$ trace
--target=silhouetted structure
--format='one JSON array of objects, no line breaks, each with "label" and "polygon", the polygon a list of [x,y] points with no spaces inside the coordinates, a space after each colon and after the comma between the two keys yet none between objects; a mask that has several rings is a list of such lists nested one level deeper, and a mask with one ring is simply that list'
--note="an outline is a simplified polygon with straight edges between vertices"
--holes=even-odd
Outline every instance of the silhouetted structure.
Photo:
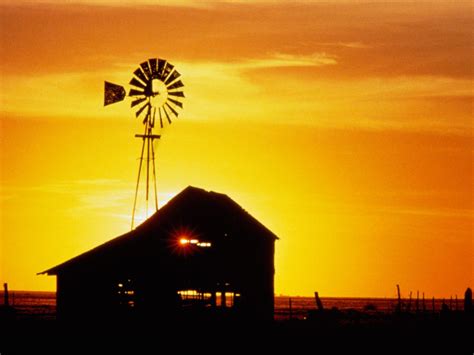
[{"label": "silhouetted structure", "polygon": [[472,292],[471,288],[467,288],[465,292],[464,299],[464,308],[465,312],[471,312],[472,310]]},{"label": "silhouetted structure", "polygon": [[6,283],[3,284],[4,290],[4,304],[5,306],[9,306],[9,297],[8,284]]},{"label": "silhouetted structure", "polygon": [[277,237],[226,195],[189,187],[176,196],[145,222],[134,230],[41,273],[57,276],[57,311],[59,319],[104,319],[127,318],[180,319],[184,317],[233,317],[266,320],[273,320],[274,302],[274,243]]},{"label": "silhouetted structure", "polygon": [[324,308],[321,300],[319,296],[318,292],[314,292],[314,294],[316,305],[318,310],[323,311],[324,311]]},{"label": "silhouetted structure", "polygon": [[[133,207],[132,214],[131,229],[135,228],[134,224],[138,193],[143,163],[146,163],[146,182],[145,191],[146,211],[148,216],[148,206],[150,190],[154,186],[154,210],[158,211],[158,200],[156,186],[156,177],[154,140],[162,137],[153,133],[153,128],[159,124],[162,129],[166,120],[170,125],[172,122],[171,117],[178,117],[178,111],[183,108],[182,100],[185,96],[182,90],[184,85],[180,79],[181,75],[172,64],[163,59],[152,58],[140,64],[140,65],[133,73],[133,77],[129,83],[131,87],[127,95],[132,98],[131,107],[136,109],[135,117],[139,117],[144,114],[143,122],[145,129],[144,134],[136,134],[135,137],[142,139],[142,145]],[[104,81],[104,106],[125,100],[126,91],[123,86]],[[153,184],[151,184],[151,177],[152,173]]]},{"label": "silhouetted structure", "polygon": [[396,309],[397,312],[401,312],[402,311],[401,296],[400,287],[397,283],[396,288],[397,286],[397,297],[398,301]]}]

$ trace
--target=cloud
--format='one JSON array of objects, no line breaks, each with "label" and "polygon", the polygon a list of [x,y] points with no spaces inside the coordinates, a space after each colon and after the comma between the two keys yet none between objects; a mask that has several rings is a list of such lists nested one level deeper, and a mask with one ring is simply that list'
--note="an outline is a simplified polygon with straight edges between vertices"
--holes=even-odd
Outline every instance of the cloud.
[{"label": "cloud", "polygon": [[292,67],[316,67],[328,65],[333,65],[337,64],[335,56],[324,53],[315,53],[308,55],[298,55],[281,53],[277,53],[265,59],[251,59],[240,64],[240,67],[251,69],[267,68]]},{"label": "cloud", "polygon": [[[149,57],[158,56],[170,59],[182,72],[185,84],[186,99],[183,118],[200,120],[267,120],[330,127],[424,130],[460,134],[470,132],[472,109],[472,76],[470,16],[465,4],[375,4],[364,6],[348,3],[341,4],[301,3],[284,4],[277,2],[270,4],[214,4],[210,9],[166,6],[135,7],[105,7],[54,5],[36,5],[4,6],[0,15],[4,31],[0,53],[2,77],[1,85],[2,97],[0,110],[4,115],[56,117],[130,117],[130,111],[126,104],[102,108],[103,79],[126,85],[137,64]],[[159,17],[159,25],[150,26]]]},{"label": "cloud", "polygon": [[[249,59],[258,61],[269,53],[279,53],[296,58],[310,57],[314,53],[330,52],[330,57],[323,60],[337,59],[338,65],[327,65],[317,74],[327,78],[344,80],[353,78],[411,76],[417,75],[472,78],[473,70],[471,58],[472,45],[471,20],[472,9],[467,2],[459,3],[374,3],[369,6],[347,2],[334,4],[329,3],[307,2],[289,4],[285,2],[259,3],[246,2],[235,4],[216,3],[210,8],[169,6],[117,7],[60,4],[3,6],[0,16],[4,35],[0,38],[2,49],[0,56],[3,73],[23,75],[49,73],[106,70],[119,61],[134,63],[155,55],[182,61],[227,62]],[[275,57],[274,65],[280,65]],[[283,62],[289,58],[279,58]]]},{"label": "cloud", "polygon": [[[36,6],[40,5],[45,6],[58,6],[71,5],[76,6],[81,5],[107,7],[125,7],[148,6],[157,5],[156,0],[75,0],[71,1],[57,0],[1,0],[0,5],[12,5],[19,6],[17,5]],[[213,2],[198,0],[160,0],[160,6],[187,7],[210,7]],[[214,2],[218,4],[218,1]]]},{"label": "cloud", "polygon": [[360,42],[319,42],[321,43],[316,42],[312,44],[315,46],[330,47],[354,48],[352,49],[367,49],[372,47],[368,45]]},{"label": "cloud", "polygon": [[[131,204],[133,197],[134,186],[128,182],[115,179],[83,179],[79,180],[73,180],[52,182],[31,186],[20,186],[2,183],[2,190],[0,196],[0,200],[4,203],[17,203],[21,200],[35,200],[34,194],[47,195],[51,198],[59,197],[69,202],[67,210],[62,210],[62,213],[73,216],[82,215],[85,213],[93,213],[94,216],[112,216],[130,220],[132,213],[117,213],[117,211],[127,211],[131,208]],[[178,193],[174,191],[159,191],[158,196],[159,202],[161,206],[165,204]],[[141,210],[139,214],[145,214]]]},{"label": "cloud", "polygon": [[470,220],[474,219],[474,210],[470,209],[430,209],[424,208],[426,209],[388,209],[387,211],[391,213],[412,215],[421,216],[435,217],[442,218],[464,218]]},{"label": "cloud", "polygon": [[[448,134],[470,134],[472,122],[472,96],[470,79],[431,76],[372,78],[365,78],[358,80],[331,80],[324,76],[320,77],[311,71],[323,71],[328,67],[336,67],[340,64],[329,54],[323,52],[299,56],[286,53],[272,54],[258,58],[227,62],[174,61],[183,76],[186,97],[181,117],[192,120],[259,121],[286,122],[332,128],[351,128],[426,131]],[[63,119],[86,118],[129,118],[132,114],[128,104],[122,103],[103,108],[103,79],[124,85],[128,82],[136,64],[119,62],[114,69],[103,73],[46,74],[34,77],[4,76],[2,84],[5,93],[0,108],[3,115],[39,117],[54,117]]]}]

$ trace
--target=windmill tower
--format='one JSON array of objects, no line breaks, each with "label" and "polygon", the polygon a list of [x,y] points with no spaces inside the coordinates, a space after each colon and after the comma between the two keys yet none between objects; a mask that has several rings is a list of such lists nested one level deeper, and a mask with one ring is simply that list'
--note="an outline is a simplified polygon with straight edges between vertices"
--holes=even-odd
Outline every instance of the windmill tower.
[{"label": "windmill tower", "polygon": [[[153,58],[140,64],[129,83],[130,87],[128,96],[132,98],[131,107],[136,108],[135,117],[143,117],[144,134],[135,134],[135,137],[142,140],[141,152],[132,213],[131,229],[134,228],[138,194],[143,167],[145,170],[145,191],[146,215],[148,215],[151,179],[152,174],[154,194],[154,209],[158,211],[158,197],[156,183],[156,170],[154,141],[160,139],[161,135],[153,133],[153,129],[159,124],[159,129],[163,128],[165,123],[172,124],[171,116],[178,117],[177,110],[184,108],[181,99],[185,97],[182,88],[184,84],[179,79],[181,75],[170,63],[163,59]],[[123,101],[127,95],[123,86],[105,81],[104,92],[104,106]]]}]

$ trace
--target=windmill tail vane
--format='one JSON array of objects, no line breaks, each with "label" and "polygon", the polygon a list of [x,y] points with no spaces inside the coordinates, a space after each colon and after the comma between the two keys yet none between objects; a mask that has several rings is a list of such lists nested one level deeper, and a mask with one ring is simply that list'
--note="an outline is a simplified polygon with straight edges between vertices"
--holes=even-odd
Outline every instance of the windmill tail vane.
[{"label": "windmill tail vane", "polygon": [[[130,106],[135,110],[135,117],[138,118],[144,114],[142,123],[145,127],[144,134],[136,134],[135,137],[142,139],[142,146],[132,214],[131,228],[133,229],[142,168],[146,161],[146,184],[145,188],[146,214],[148,218],[148,206],[150,187],[150,175],[152,171],[155,202],[155,209],[158,210],[158,202],[156,184],[156,174],[154,140],[160,139],[161,135],[153,134],[153,129],[157,123],[163,128],[165,123],[171,124],[173,116],[178,118],[178,110],[183,108],[182,98],[186,98],[182,89],[184,85],[180,79],[181,75],[172,64],[163,59],[153,58],[142,63],[134,72],[129,84],[128,96],[132,99]],[[127,91],[123,86],[105,81],[104,86],[104,107],[122,101],[127,97]]]}]

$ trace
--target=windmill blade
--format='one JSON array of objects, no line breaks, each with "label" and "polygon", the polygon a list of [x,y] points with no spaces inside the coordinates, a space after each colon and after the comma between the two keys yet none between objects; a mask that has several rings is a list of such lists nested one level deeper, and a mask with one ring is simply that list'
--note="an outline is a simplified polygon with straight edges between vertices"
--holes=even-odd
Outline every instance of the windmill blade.
[{"label": "windmill blade", "polygon": [[162,107],[163,110],[170,125],[172,122],[167,111],[166,111],[165,107]]},{"label": "windmill blade", "polygon": [[152,79],[156,79],[158,78],[158,74],[157,59],[155,58],[151,58],[150,60],[149,58],[149,63],[151,70],[151,77]]},{"label": "windmill blade", "polygon": [[169,98],[168,97],[168,101],[172,102],[172,103],[181,108],[183,108],[183,104],[180,102],[176,100]]},{"label": "windmill blade", "polygon": [[125,98],[126,94],[125,90],[122,86],[105,81],[104,84],[104,106],[105,106],[121,101]]},{"label": "windmill blade", "polygon": [[170,95],[178,97],[183,97],[183,98],[185,97],[183,92],[181,91],[177,92],[168,92],[168,95]]},{"label": "windmill blade", "polygon": [[173,65],[167,62],[166,63],[166,64],[160,79],[163,81],[166,79],[173,69],[174,67]]},{"label": "windmill blade", "polygon": [[161,128],[163,128],[163,123],[161,111],[161,108],[158,108],[159,113],[160,127]]},{"label": "windmill blade", "polygon": [[136,113],[136,117],[138,118],[139,116],[144,110],[146,108],[151,105],[149,104],[151,103],[147,103],[141,107]]},{"label": "windmill blade", "polygon": [[178,81],[171,85],[167,86],[167,89],[170,90],[177,89],[184,86],[184,85],[180,79],[179,81]]},{"label": "windmill blade", "polygon": [[129,92],[129,96],[141,96],[145,94],[144,91],[137,90],[135,89],[131,89]]},{"label": "windmill blade", "polygon": [[175,70],[168,76],[169,77],[165,80],[165,84],[167,85],[171,83],[181,76],[181,74]]},{"label": "windmill blade", "polygon": [[158,59],[157,69],[158,79],[161,79],[165,66],[166,62],[166,60],[160,59]]},{"label": "windmill blade", "polygon": [[140,98],[133,101],[132,100],[131,107],[133,107],[141,103],[146,100],[145,96],[144,98]]},{"label": "windmill blade", "polygon": [[146,87],[147,86],[135,78],[132,78],[130,82],[129,83],[129,84],[139,88],[145,89]]},{"label": "windmill blade", "polygon": [[172,108],[168,103],[164,104],[171,110],[176,117],[178,117],[178,115],[177,111]]},{"label": "windmill blade", "polygon": [[151,70],[148,62],[144,62],[140,64],[140,65],[148,80],[151,80]]},{"label": "windmill blade", "polygon": [[137,68],[134,72],[134,73],[137,77],[143,81],[143,83],[148,84],[148,80],[147,78],[141,69],[142,68]]}]

